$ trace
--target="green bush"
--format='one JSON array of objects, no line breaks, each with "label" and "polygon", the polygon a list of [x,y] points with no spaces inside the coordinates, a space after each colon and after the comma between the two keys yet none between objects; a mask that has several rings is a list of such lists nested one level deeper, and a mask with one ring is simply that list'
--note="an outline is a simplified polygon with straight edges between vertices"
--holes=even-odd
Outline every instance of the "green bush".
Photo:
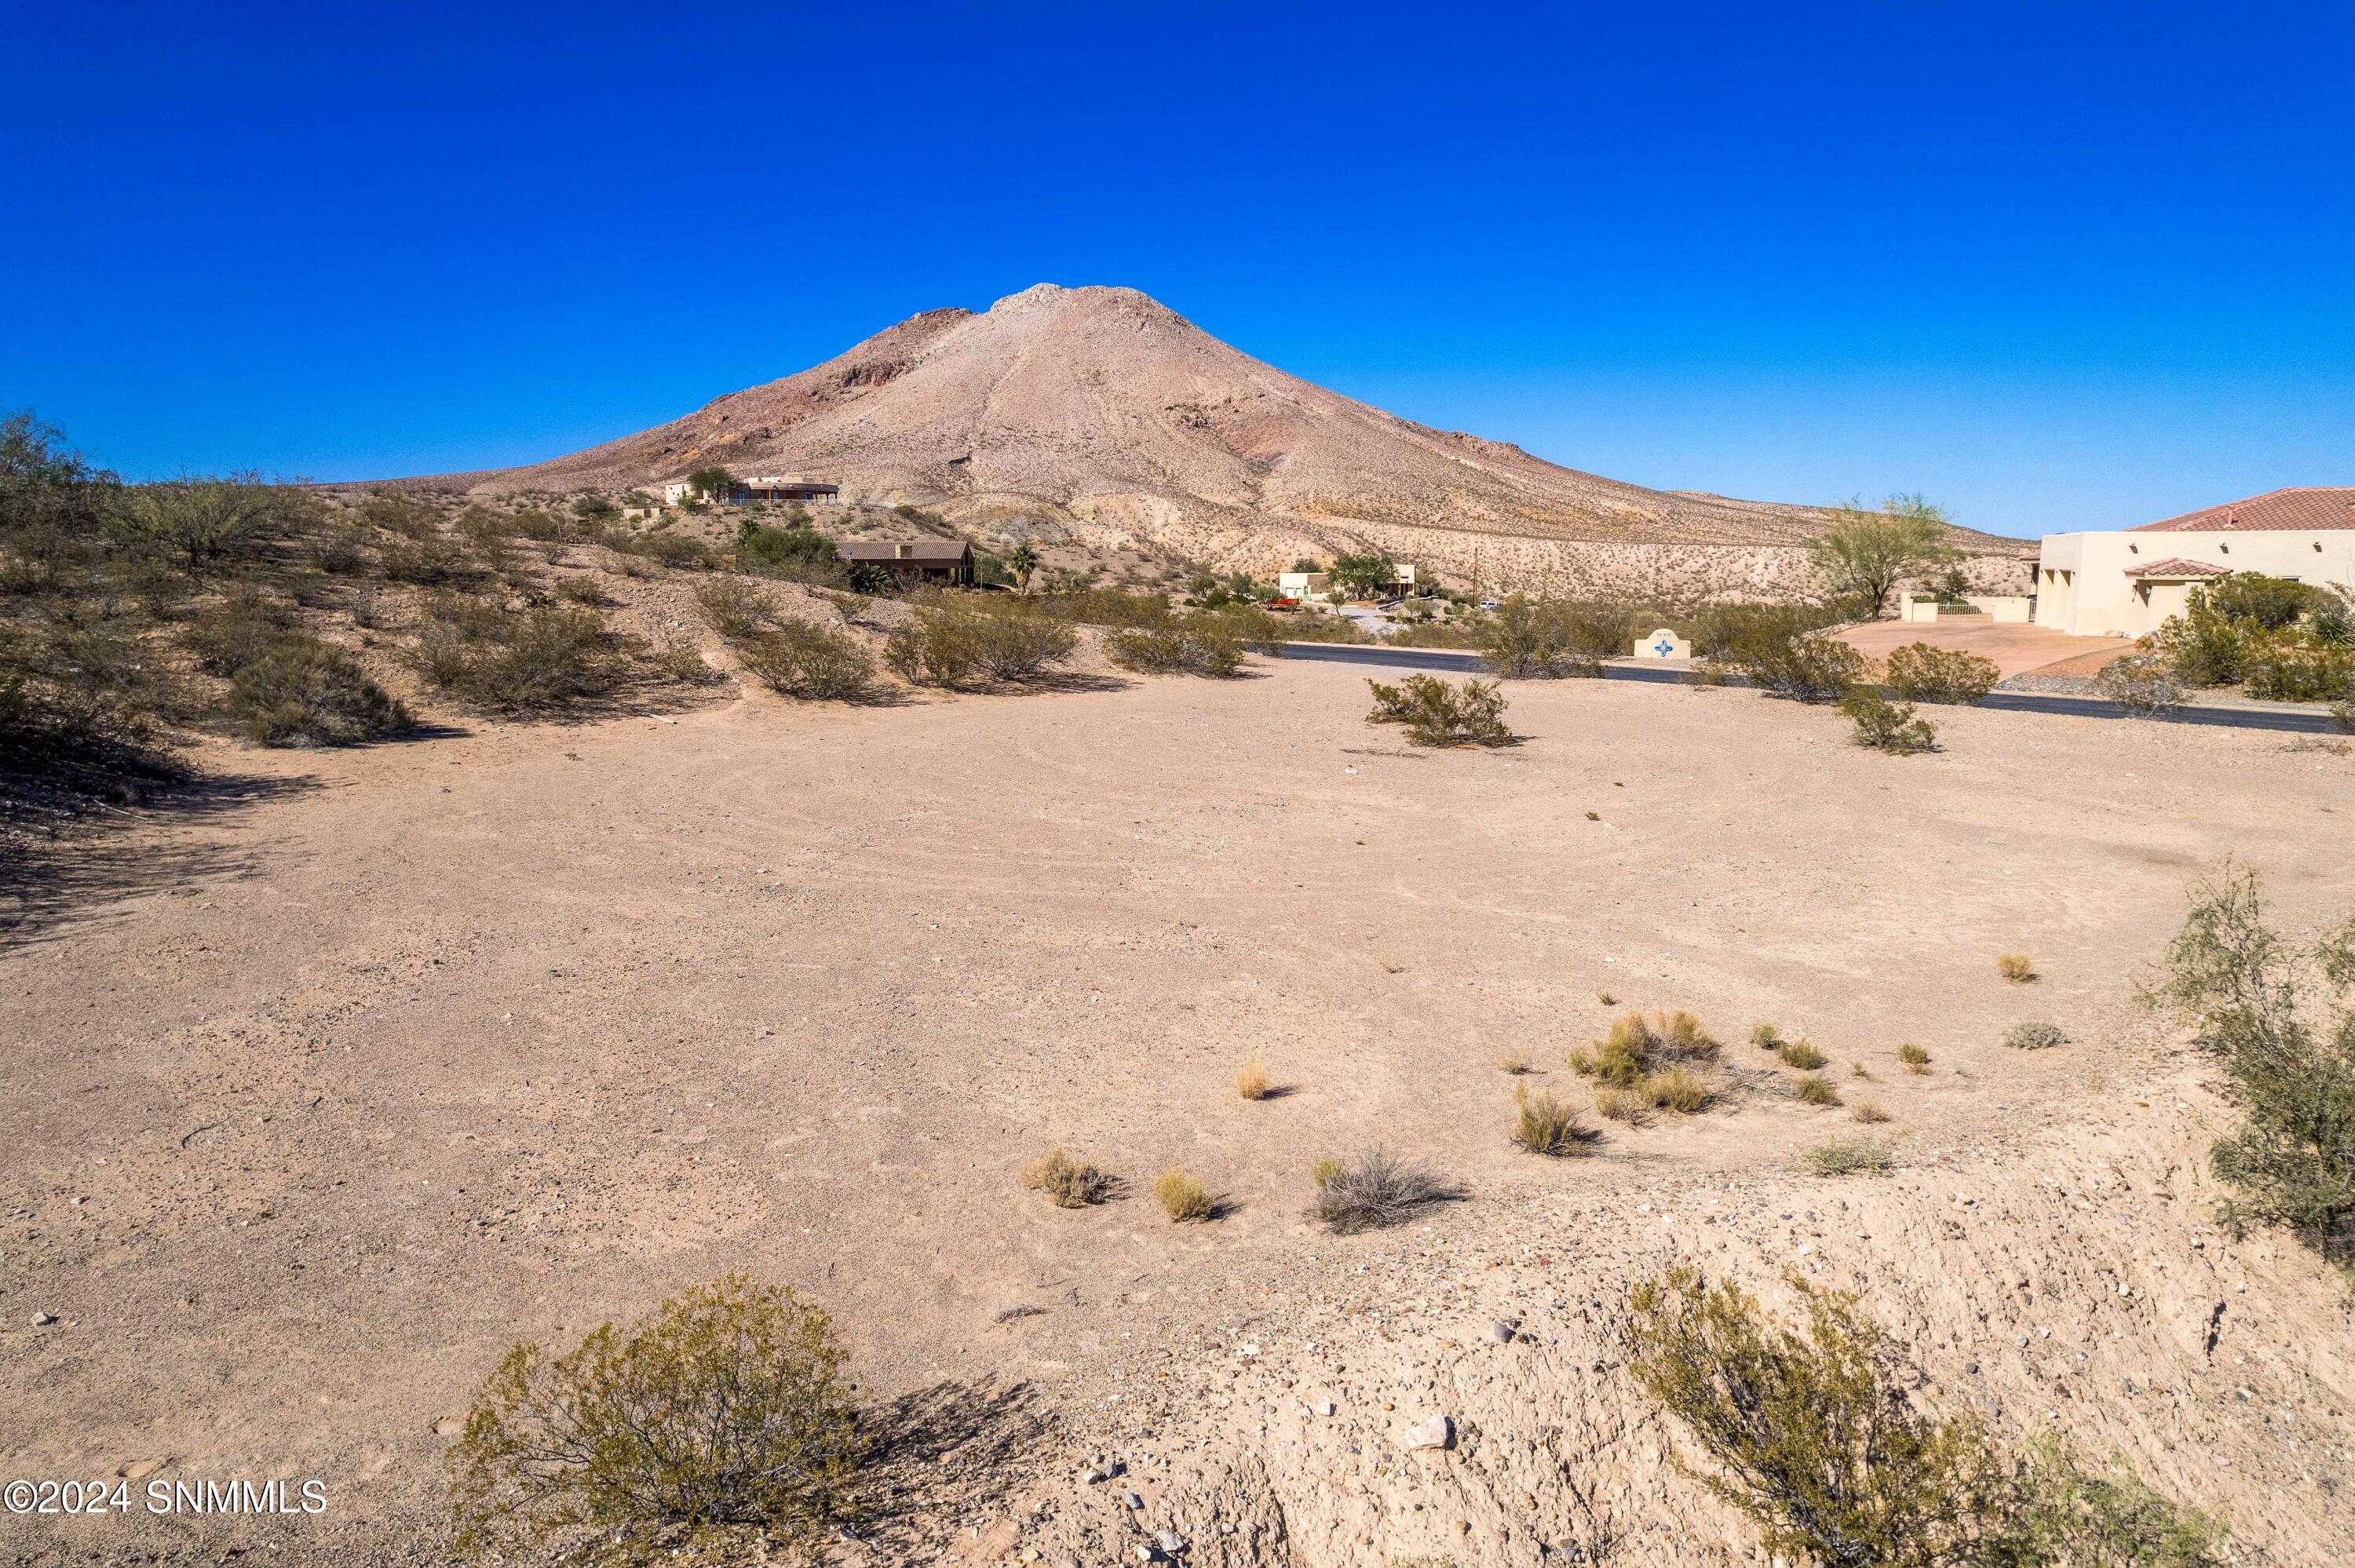
[{"label": "green bush", "polygon": [[[2347,1001],[2355,982],[2355,916],[2349,916],[2301,951],[2267,927],[2256,874],[2229,864],[2199,887],[2185,924],[2167,950],[2164,979],[2152,994],[2192,1029],[2194,1042],[2222,1061],[2230,1090],[2246,1119],[2210,1150],[2212,1169],[2236,1194],[2224,1212],[2227,1222],[2283,1224],[2333,1263],[2355,1270],[2355,1011]],[[2326,1002],[2337,1016],[2320,1022],[2309,1012],[2315,1002]]]},{"label": "green bush", "polygon": [[1732,661],[1753,683],[1772,694],[1807,703],[1837,703],[1867,674],[1867,662],[1859,651],[1835,637],[1821,633],[1779,638],[1763,638],[1746,645]]},{"label": "green bush", "polygon": [[864,1448],[842,1368],[845,1358],[826,1313],[782,1287],[763,1287],[736,1274],[685,1292],[623,1333],[607,1322],[562,1357],[532,1343],[516,1345],[484,1385],[447,1459],[455,1552],[485,1560],[593,1542],[612,1561],[648,1563],[685,1549],[773,1545],[796,1554],[819,1548],[844,1510]]},{"label": "green bush", "polygon": [[1978,1546],[1976,1568],[2225,1568],[2227,1529],[2198,1510],[2180,1507],[2128,1472],[2104,1473],[2087,1468],[2060,1440],[2049,1436],[2031,1444],[2011,1479],[2005,1508]]},{"label": "green bush", "polygon": [[495,713],[536,714],[553,712],[614,690],[630,677],[632,644],[611,630],[601,613],[586,607],[543,605],[516,614],[473,600],[446,596],[428,605],[428,621],[411,658],[428,682]]},{"label": "green bush", "polygon": [[1966,652],[1940,650],[1922,641],[1893,650],[1887,660],[1887,681],[1893,694],[1903,701],[1939,704],[1976,705],[1988,695],[2001,677],[1995,662]]},{"label": "green bush", "polygon": [[407,710],[369,678],[346,652],[309,637],[287,637],[238,671],[229,694],[228,711],[250,739],[268,747],[317,747],[352,745],[405,730],[413,723]]},{"label": "green bush", "polygon": [[1159,626],[1123,629],[1113,632],[1105,638],[1105,650],[1113,661],[1124,668],[1141,673],[1192,674],[1213,678],[1232,678],[1241,670],[1243,643],[1228,629],[1198,617],[1174,620]]},{"label": "green bush", "polygon": [[1696,658],[1743,669],[1751,659],[1781,643],[1789,641],[1850,618],[1846,605],[1712,604],[1682,620],[1691,627],[1691,642]]},{"label": "green bush", "polygon": [[1912,704],[1892,702],[1874,690],[1858,686],[1838,701],[1838,710],[1853,724],[1853,737],[1858,745],[1896,755],[1914,755],[1935,748],[1936,726],[1918,716]]},{"label": "green bush", "polygon": [[762,593],[737,577],[719,577],[698,585],[695,598],[708,623],[730,643],[742,642],[780,623],[782,618],[775,605]]},{"label": "green bush", "polygon": [[1711,1491],[1754,1520],[1768,1552],[1860,1568],[1944,1568],[1966,1563],[1987,1520],[2001,1510],[2001,1468],[1985,1429],[1969,1415],[1941,1419],[1905,1394],[1893,1351],[1851,1295],[1833,1292],[1795,1275],[1787,1280],[1808,1313],[1806,1332],[1769,1324],[1756,1299],[1729,1280],[1707,1287],[1697,1270],[1680,1265],[1631,1292],[1631,1371],[1639,1385],[1684,1427],[1714,1469],[1698,1477]]},{"label": "green bush", "polygon": [[[1594,677],[1602,674],[1601,655],[1577,645],[1571,620],[1561,606],[1532,600],[1518,593],[1505,599],[1485,628],[1480,648],[1498,674],[1510,678]],[[1622,652],[1614,646],[1608,652]]]},{"label": "green bush", "polygon": [[2097,690],[2105,696],[2119,704],[2129,715],[2138,717],[2157,717],[2181,705],[2187,687],[2170,656],[2154,650],[2126,653],[2105,664],[2094,678]]},{"label": "green bush", "polygon": [[1020,683],[1038,679],[1071,656],[1078,640],[1071,627],[1058,620],[1029,614],[993,613],[954,602],[918,609],[911,622],[894,631],[887,641],[885,657],[893,669],[911,683],[956,688],[989,682]]},{"label": "green bush", "polygon": [[472,567],[464,551],[451,540],[433,534],[415,539],[397,535],[384,540],[379,548],[379,568],[388,580],[421,586],[437,586],[458,581],[468,576]]},{"label": "green bush", "polygon": [[743,569],[759,575],[812,583],[847,582],[845,566],[833,541],[811,527],[796,526],[780,529],[746,518],[740,525],[736,542],[737,559]]},{"label": "green bush", "polygon": [[221,603],[195,616],[180,639],[200,670],[215,676],[231,677],[268,653],[286,637],[293,622],[291,612],[250,588],[230,590]]},{"label": "green bush", "polygon": [[2339,728],[2349,733],[2355,733],[2355,699],[2333,704],[2329,711],[2332,719]]},{"label": "green bush", "polygon": [[2329,702],[2355,698],[2355,645],[2303,645],[2276,637],[2250,640],[2242,664],[2247,695],[2265,700],[2295,702]]},{"label": "green bush", "polygon": [[738,652],[746,668],[767,685],[783,694],[807,700],[857,700],[873,690],[874,663],[863,646],[850,634],[796,620],[785,620],[741,642]]},{"label": "green bush", "polygon": [[1646,1088],[1653,1075],[1691,1063],[1715,1061],[1721,1048],[1691,1013],[1678,1010],[1655,1012],[1649,1018],[1631,1012],[1615,1021],[1604,1037],[1569,1055],[1572,1070],[1619,1089]]},{"label": "green bush", "polygon": [[1511,744],[1515,737],[1503,721],[1506,702],[1497,683],[1468,679],[1458,687],[1436,677],[1419,673],[1408,675],[1396,686],[1369,680],[1376,705],[1368,716],[1368,723],[1403,725],[1412,744],[1431,747],[1499,746]]},{"label": "green bush", "polygon": [[1516,1118],[1510,1139],[1516,1145],[1530,1152],[1556,1159],[1588,1153],[1596,1136],[1581,1124],[1577,1111],[1548,1092],[1530,1095],[1525,1086],[1516,1090]]},{"label": "green bush", "polygon": [[2332,598],[2328,591],[2307,583],[2241,570],[2193,588],[2190,598],[2223,619],[2267,633],[2283,631]]},{"label": "green bush", "polygon": [[1785,1065],[1806,1071],[1810,1071],[1822,1067],[1827,1060],[1825,1054],[1806,1039],[1792,1041],[1779,1041],[1772,1047]]}]

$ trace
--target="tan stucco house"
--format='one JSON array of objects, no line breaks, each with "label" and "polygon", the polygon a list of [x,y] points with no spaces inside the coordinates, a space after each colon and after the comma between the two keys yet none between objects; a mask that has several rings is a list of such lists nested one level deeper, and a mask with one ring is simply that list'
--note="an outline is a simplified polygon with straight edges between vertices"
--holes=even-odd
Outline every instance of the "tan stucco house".
[{"label": "tan stucco house", "polygon": [[2042,539],[2036,574],[2035,624],[2077,635],[2143,636],[2184,609],[2192,586],[2228,572],[2248,571],[2314,583],[2355,584],[2355,486],[2288,488],[2126,530],[2052,535]]}]

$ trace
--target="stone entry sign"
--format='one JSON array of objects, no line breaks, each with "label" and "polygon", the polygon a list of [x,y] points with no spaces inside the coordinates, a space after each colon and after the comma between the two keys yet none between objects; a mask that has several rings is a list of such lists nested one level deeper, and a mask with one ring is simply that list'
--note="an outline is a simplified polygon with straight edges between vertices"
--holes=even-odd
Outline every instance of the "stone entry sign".
[{"label": "stone entry sign", "polygon": [[1633,652],[1635,657],[1642,659],[1686,659],[1690,657],[1690,645],[1668,629],[1662,628],[1636,640]]}]

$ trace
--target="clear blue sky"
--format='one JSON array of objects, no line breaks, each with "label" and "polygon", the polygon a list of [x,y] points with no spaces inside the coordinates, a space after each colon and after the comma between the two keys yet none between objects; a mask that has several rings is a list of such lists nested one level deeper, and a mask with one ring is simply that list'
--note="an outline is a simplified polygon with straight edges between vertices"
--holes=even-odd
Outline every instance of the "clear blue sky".
[{"label": "clear blue sky", "polygon": [[32,406],[126,474],[244,467],[329,479],[437,471],[532,461],[663,420],[727,391],[797,370],[919,309],[989,301],[1039,281],[1135,285],[1257,357],[1412,418],[1516,441],[1551,460],[1640,482],[1800,502],[1916,489],[1998,533],[2126,524],[2282,484],[2355,482],[2355,6],[2321,5],[1383,6],[275,5],[0,6],[0,125],[14,165],[0,185],[0,406]]}]

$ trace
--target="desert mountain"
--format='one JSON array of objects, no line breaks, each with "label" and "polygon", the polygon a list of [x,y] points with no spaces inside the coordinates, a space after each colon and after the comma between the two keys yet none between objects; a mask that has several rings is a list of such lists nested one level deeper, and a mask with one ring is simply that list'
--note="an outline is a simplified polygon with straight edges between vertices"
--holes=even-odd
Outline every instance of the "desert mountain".
[{"label": "desert mountain", "polygon": [[[1824,521],[1819,509],[1644,488],[1553,465],[1508,444],[1426,427],[1338,395],[1251,358],[1134,289],[1039,284],[978,313],[953,308],[918,313],[810,370],[719,398],[684,418],[545,463],[461,478],[474,489],[495,491],[637,486],[717,463],[741,474],[801,474],[839,482],[849,496],[927,506],[986,535],[1128,546],[1263,571],[1301,555],[1369,545],[1487,585],[1768,591],[1796,579],[1803,543]],[[2018,543],[1957,529],[1957,544],[2017,573]]]}]

